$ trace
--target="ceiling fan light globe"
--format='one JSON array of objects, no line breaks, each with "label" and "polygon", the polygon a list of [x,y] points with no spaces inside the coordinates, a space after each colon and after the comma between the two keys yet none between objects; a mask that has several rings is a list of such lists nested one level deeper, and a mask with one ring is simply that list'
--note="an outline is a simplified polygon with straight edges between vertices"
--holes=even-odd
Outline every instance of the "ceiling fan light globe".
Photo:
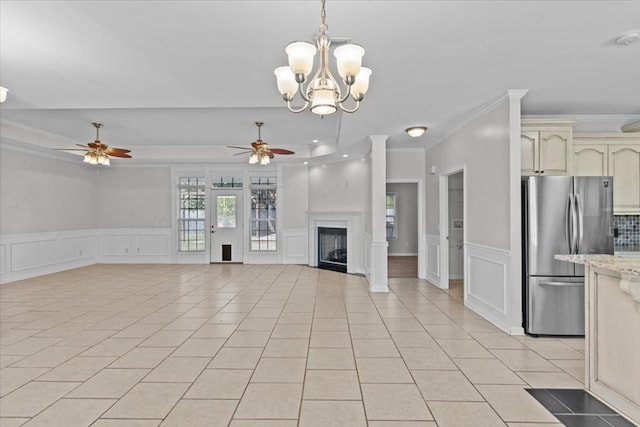
[{"label": "ceiling fan light globe", "polygon": [[346,81],[348,76],[357,76],[360,71],[362,63],[362,58],[365,52],[364,48],[356,44],[346,44],[335,49],[334,54],[339,75]]},{"label": "ceiling fan light globe", "polygon": [[257,153],[253,153],[250,155],[249,162],[247,163],[252,164],[257,164],[259,160]]},{"label": "ceiling fan light globe", "polygon": [[285,50],[288,56],[288,61],[290,69],[293,74],[303,74],[306,78],[312,70],[314,57],[317,51],[316,47],[310,43],[301,41],[298,41],[288,44]]},{"label": "ceiling fan light globe", "polygon": [[262,165],[266,165],[270,164],[270,159],[268,155],[262,155],[261,159],[260,160],[260,164]]}]

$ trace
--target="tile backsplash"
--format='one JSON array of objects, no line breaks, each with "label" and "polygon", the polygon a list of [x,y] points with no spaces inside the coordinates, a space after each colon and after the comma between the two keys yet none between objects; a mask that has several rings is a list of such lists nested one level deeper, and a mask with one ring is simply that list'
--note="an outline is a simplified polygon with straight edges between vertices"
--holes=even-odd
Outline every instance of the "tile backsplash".
[{"label": "tile backsplash", "polygon": [[640,215],[616,215],[614,218],[614,229],[617,229],[617,233],[618,237],[614,237],[614,251],[640,251]]}]

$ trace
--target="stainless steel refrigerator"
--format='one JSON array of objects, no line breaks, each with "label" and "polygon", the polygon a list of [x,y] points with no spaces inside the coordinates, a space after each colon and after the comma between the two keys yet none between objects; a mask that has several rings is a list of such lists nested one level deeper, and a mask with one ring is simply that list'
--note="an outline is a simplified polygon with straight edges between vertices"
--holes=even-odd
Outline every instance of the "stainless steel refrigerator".
[{"label": "stainless steel refrigerator", "polygon": [[584,266],[554,259],[555,254],[613,254],[613,177],[533,176],[522,178],[523,246],[523,303],[525,332],[534,335],[584,335]]}]

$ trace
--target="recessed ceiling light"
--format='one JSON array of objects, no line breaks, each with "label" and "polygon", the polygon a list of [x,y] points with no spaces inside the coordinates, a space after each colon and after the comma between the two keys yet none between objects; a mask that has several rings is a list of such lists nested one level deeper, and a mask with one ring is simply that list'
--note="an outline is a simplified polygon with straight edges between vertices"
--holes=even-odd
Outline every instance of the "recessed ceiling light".
[{"label": "recessed ceiling light", "polygon": [[317,143],[320,141],[317,139],[313,139],[312,141],[313,143]]},{"label": "recessed ceiling light", "polygon": [[413,126],[406,129],[405,130],[411,137],[416,138],[421,136],[426,132],[427,128],[426,126]]},{"label": "recessed ceiling light", "polygon": [[305,165],[308,165],[309,162],[307,161],[303,161],[304,166]]},{"label": "recessed ceiling light", "polygon": [[342,154],[342,157],[345,158],[346,158],[350,156],[347,154]]},{"label": "recessed ceiling light", "polygon": [[634,32],[628,32],[622,35],[616,40],[616,44],[622,46],[630,45],[630,44],[634,43],[640,39],[640,33],[638,32],[632,31]]}]

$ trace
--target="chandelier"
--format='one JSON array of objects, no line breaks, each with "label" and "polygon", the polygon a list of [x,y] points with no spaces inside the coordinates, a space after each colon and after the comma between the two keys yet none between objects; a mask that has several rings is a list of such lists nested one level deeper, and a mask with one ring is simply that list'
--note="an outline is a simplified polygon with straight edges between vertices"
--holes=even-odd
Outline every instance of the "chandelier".
[{"label": "chandelier", "polygon": [[[321,24],[319,28],[320,34],[317,40],[317,48],[310,43],[301,41],[291,42],[285,49],[288,56],[289,65],[277,68],[274,72],[276,76],[278,89],[286,102],[289,110],[298,113],[304,111],[310,105],[311,112],[321,115],[333,114],[339,107],[343,112],[352,113],[357,111],[364,96],[368,89],[371,70],[361,65],[362,59],[365,52],[364,48],[355,44],[347,44],[336,48],[334,52],[338,72],[346,87],[343,91],[339,84],[333,76],[329,68],[329,48],[331,43],[327,31],[325,4],[325,0],[321,0]],[[320,54],[320,61],[319,68],[305,87],[305,83],[313,67],[314,57],[318,50]],[[295,109],[290,105],[297,91],[305,102],[301,108]],[[355,105],[350,108],[346,107],[345,103],[349,98],[353,99]]]}]

